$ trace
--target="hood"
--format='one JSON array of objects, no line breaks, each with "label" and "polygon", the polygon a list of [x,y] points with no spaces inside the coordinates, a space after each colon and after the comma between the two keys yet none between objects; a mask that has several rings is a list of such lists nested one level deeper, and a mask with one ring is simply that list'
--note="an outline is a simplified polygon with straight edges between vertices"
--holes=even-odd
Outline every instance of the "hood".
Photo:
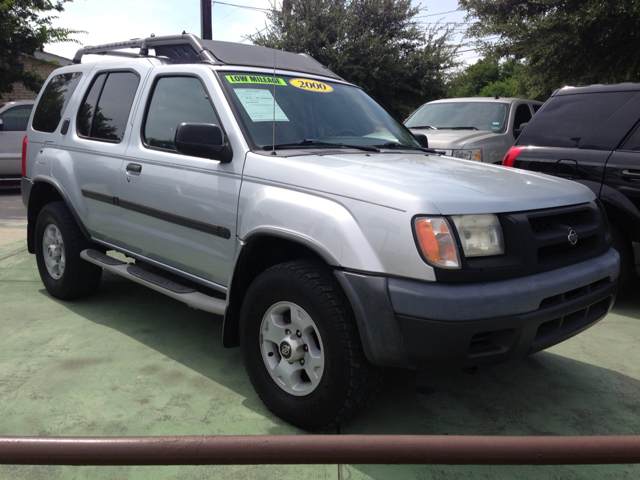
[{"label": "hood", "polygon": [[455,130],[445,129],[441,130],[419,129],[409,129],[414,133],[420,133],[426,135],[429,143],[429,148],[443,149],[447,150],[464,148],[465,144],[470,141],[492,136],[497,134],[481,130]]},{"label": "hood", "polygon": [[595,197],[591,190],[575,182],[513,168],[492,165],[437,155],[420,153],[321,153],[307,150],[297,155],[292,151],[288,157],[248,153],[243,174],[246,181],[258,180],[281,185],[286,188],[302,189],[326,195],[333,195],[366,202],[415,214],[466,214],[511,212],[569,205],[592,201]]}]

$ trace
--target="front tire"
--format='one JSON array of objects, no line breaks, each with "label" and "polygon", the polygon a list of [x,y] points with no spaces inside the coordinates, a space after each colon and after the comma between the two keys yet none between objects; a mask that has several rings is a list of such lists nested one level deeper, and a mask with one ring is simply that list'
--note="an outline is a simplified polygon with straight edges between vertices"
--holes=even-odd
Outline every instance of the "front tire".
[{"label": "front tire", "polygon": [[85,238],[72,215],[64,202],[53,202],[44,206],[38,216],[35,229],[35,251],[38,268],[42,281],[47,291],[53,296],[59,299],[66,300],[85,296],[95,291],[99,284],[102,273],[101,268],[83,260],[80,256],[81,251],[87,248],[91,248],[92,244]]},{"label": "front tire", "polygon": [[366,361],[349,303],[330,269],[320,262],[296,261],[273,266],[257,277],[246,294],[241,313],[241,344],[245,366],[254,388],[265,405],[280,418],[302,429],[315,430],[338,424],[357,413],[373,399],[379,387],[381,372]]}]

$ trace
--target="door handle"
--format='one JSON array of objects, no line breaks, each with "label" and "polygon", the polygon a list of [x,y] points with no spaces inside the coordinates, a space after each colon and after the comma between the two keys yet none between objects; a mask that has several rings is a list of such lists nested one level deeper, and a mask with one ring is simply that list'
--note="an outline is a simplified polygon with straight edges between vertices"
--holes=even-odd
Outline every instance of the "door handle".
[{"label": "door handle", "polygon": [[640,171],[638,170],[631,170],[625,169],[627,170],[623,170],[622,175],[621,173],[622,178],[640,180]]},{"label": "door handle", "polygon": [[141,171],[142,167],[140,164],[130,163],[126,166],[126,172],[132,174],[139,174]]}]

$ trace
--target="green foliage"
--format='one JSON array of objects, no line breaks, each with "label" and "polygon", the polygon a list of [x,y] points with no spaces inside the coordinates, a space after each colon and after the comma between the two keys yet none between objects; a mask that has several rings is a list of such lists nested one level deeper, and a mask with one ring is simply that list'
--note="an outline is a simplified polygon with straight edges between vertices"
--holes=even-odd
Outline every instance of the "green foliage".
[{"label": "green foliage", "polygon": [[49,12],[63,12],[63,4],[72,0],[0,0],[0,94],[13,92],[13,82],[23,82],[28,89],[38,91],[42,85],[44,79],[34,72],[24,71],[15,68],[20,54],[33,55],[36,50],[42,50],[45,44],[52,43],[74,41],[69,36],[83,31],[52,27],[52,21],[58,17],[48,15]]},{"label": "green foliage", "polygon": [[436,28],[425,31],[412,19],[420,9],[412,8],[410,0],[287,0],[284,4],[290,7],[279,10],[274,7],[269,14],[271,24],[267,32],[254,35],[251,40],[256,44],[298,53],[306,53],[345,79],[362,87],[399,117],[404,118],[422,103],[444,96],[446,91],[446,75],[455,65],[455,48],[447,44],[452,34],[447,29],[439,36]]},{"label": "green foliage", "polygon": [[496,96],[507,97],[527,98],[545,101],[547,96],[538,96],[534,93],[527,68],[523,63],[510,59],[504,62],[500,62],[493,58],[483,58],[474,64],[467,67],[452,78],[448,85],[448,97]]},{"label": "green foliage", "polygon": [[493,58],[511,58],[524,61],[521,74],[526,74],[526,90],[530,98],[545,98],[555,89],[565,85],[575,85],[599,83],[613,83],[640,80],[640,56],[636,55],[640,47],[640,2],[635,0],[509,0],[459,0],[460,7],[468,12],[467,20],[474,21],[467,34],[478,39],[478,45],[485,54]]}]

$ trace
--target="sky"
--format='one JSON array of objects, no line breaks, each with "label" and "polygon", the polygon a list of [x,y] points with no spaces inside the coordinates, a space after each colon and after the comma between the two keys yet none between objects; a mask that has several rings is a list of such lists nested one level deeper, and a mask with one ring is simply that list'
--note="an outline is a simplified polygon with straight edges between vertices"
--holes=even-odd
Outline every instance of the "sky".
[{"label": "sky", "polygon": [[[87,33],[72,35],[80,44],[67,43],[47,44],[44,51],[71,59],[82,46],[110,43],[136,38],[144,38],[153,34],[157,36],[179,34],[184,31],[200,36],[200,0],[75,0],[71,3],[64,3],[64,10],[52,24],[57,27],[87,31]],[[252,10],[213,2],[212,9],[212,27],[214,40],[250,43],[245,37],[264,29],[268,23],[264,10]],[[415,18],[426,26],[435,22],[462,22],[466,12],[455,11],[459,8],[457,0],[413,0],[413,6],[419,6],[422,10]],[[227,3],[260,9],[269,9],[272,5],[271,0],[221,0]],[[477,52],[468,51],[471,47],[463,46],[459,50],[465,50],[460,59],[472,64],[477,58]],[[461,32],[455,38],[454,43],[463,43]]]}]

